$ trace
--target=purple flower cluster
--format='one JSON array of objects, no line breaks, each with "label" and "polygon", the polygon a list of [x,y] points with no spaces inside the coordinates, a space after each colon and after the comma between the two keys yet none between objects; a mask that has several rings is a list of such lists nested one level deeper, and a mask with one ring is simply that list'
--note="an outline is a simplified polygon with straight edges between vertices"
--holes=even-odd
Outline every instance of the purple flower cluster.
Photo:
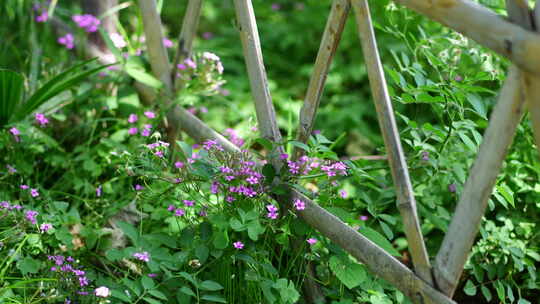
[{"label": "purple flower cluster", "polygon": [[67,33],[67,34],[58,38],[57,42],[62,45],[63,45],[68,49],[73,49],[74,47],[74,37],[71,33]]},{"label": "purple flower cluster", "polygon": [[149,262],[150,260],[150,254],[148,252],[144,251],[145,252],[137,252],[132,255],[135,259],[145,262]]},{"label": "purple flower cluster", "polygon": [[77,25],[79,27],[83,28],[86,32],[90,33],[95,32],[99,29],[98,28],[101,23],[101,21],[94,16],[90,14],[85,14],[83,15],[75,15],[71,18]]},{"label": "purple flower cluster", "polygon": [[267,215],[268,218],[273,219],[277,219],[278,215],[279,215],[278,210],[278,209],[275,205],[271,204],[265,205],[268,212]]},{"label": "purple flower cluster", "polygon": [[147,147],[155,156],[159,158],[163,158],[167,148],[169,147],[169,143],[161,141],[157,141],[157,142],[150,144],[147,145]]},{"label": "purple flower cluster", "polygon": [[49,121],[44,114],[40,113],[36,113],[35,115],[35,119],[38,124],[42,127],[46,126],[49,122]]},{"label": "purple flower cluster", "polygon": [[20,137],[19,137],[21,133],[20,132],[16,127],[13,127],[9,129],[9,131],[13,136],[16,142],[20,142]]},{"label": "purple flower cluster", "polygon": [[238,134],[234,129],[229,128],[225,130],[225,136],[234,144],[239,147],[241,147],[244,143],[245,142]]},{"label": "purple flower cluster", "polygon": [[[151,124],[143,124],[143,125],[140,132],[141,136],[146,137],[150,136],[151,131],[153,127]],[[133,114],[130,114],[127,120],[128,123],[133,124],[139,121],[139,116],[138,118],[137,114],[131,113]],[[135,126],[128,128],[128,134],[131,135],[135,135],[139,133],[139,129]],[[145,111],[143,115],[149,119],[154,119],[156,116],[155,112],[149,111]]]},{"label": "purple flower cluster", "polygon": [[[57,275],[58,275],[63,282],[73,284],[81,288],[88,286],[90,282],[86,275],[85,271],[79,268],[75,268],[76,261],[69,255],[67,258],[61,255],[51,255],[47,257],[49,261],[53,262],[53,266],[49,270]],[[89,292],[81,290],[77,292],[80,295],[85,295]]]}]

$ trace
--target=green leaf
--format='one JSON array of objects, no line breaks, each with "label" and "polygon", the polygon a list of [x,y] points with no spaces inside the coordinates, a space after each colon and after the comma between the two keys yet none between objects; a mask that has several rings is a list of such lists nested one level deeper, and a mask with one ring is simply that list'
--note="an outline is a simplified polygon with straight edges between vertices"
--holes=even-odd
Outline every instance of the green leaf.
[{"label": "green leaf", "polygon": [[211,291],[215,291],[223,289],[223,286],[218,283],[214,281],[208,280],[206,280],[201,283],[199,287],[202,290]]},{"label": "green leaf", "polygon": [[141,283],[144,289],[153,289],[155,286],[155,284],[153,280],[147,276],[143,276],[141,279]]},{"label": "green leaf", "polygon": [[505,184],[501,184],[503,185],[497,185],[497,191],[503,196],[505,200],[509,203],[515,208],[514,195],[513,191]]},{"label": "green leaf", "polygon": [[158,290],[154,289],[150,289],[152,290],[148,290],[148,293],[157,298],[164,300],[168,300],[168,297],[164,294]]},{"label": "green leaf", "polygon": [[34,93],[16,112],[14,118],[19,120],[22,119],[31,113],[48,100],[65,91],[77,85],[88,78],[90,75],[94,74],[108,66],[101,66],[84,71],[84,69],[97,59],[90,59],[74,66],[71,68],[57,75],[47,82]]},{"label": "green leaf", "polygon": [[214,247],[218,249],[224,249],[228,247],[229,241],[228,233],[225,229],[224,231],[221,231],[215,234],[215,237],[213,243]]},{"label": "green leaf", "polygon": [[197,288],[198,288],[198,284],[196,280],[195,279],[192,275],[186,272],[180,272],[179,275],[184,278],[190,282]]},{"label": "green leaf", "polygon": [[269,140],[265,138],[258,138],[254,140],[254,143],[258,143],[263,146],[266,150],[271,151],[273,148],[273,143]]},{"label": "green leaf", "polygon": [[347,288],[351,289],[358,286],[367,279],[367,274],[364,268],[359,264],[351,262],[347,257],[341,258],[337,256],[331,256],[329,263],[330,268],[337,277]]},{"label": "green leaf", "polygon": [[267,183],[271,183],[276,175],[276,173],[274,167],[270,164],[265,164],[262,169],[262,173],[265,178],[265,180]]},{"label": "green leaf", "polygon": [[146,72],[142,66],[138,65],[133,62],[128,62],[125,66],[125,70],[127,74],[136,80],[150,87],[157,89],[161,88],[163,85],[163,83],[150,74]]},{"label": "green leaf", "polygon": [[382,248],[390,254],[394,256],[401,256],[399,253],[387,239],[382,235],[378,232],[368,227],[363,227],[361,228],[360,228],[359,232],[367,238]]},{"label": "green leaf", "polygon": [[274,283],[273,287],[279,291],[281,298],[281,300],[285,303],[294,303],[299,300],[300,295],[296,289],[292,281],[288,281],[287,279],[281,278]]},{"label": "green leaf", "polygon": [[207,295],[202,295],[201,299],[204,300],[212,302],[223,303],[227,303],[227,302],[223,297],[218,295],[214,295],[206,294]]},{"label": "green leaf", "polygon": [[152,298],[147,297],[143,297],[143,300],[150,304],[162,304],[162,302],[160,301],[158,301]]},{"label": "green leaf", "polygon": [[195,250],[195,254],[200,261],[201,263],[205,263],[209,256],[209,250],[207,246],[203,244],[200,244]]},{"label": "green leaf", "polygon": [[10,121],[17,107],[21,101],[23,93],[24,85],[24,81],[23,77],[19,74],[13,71],[8,70],[0,69],[0,128],[2,127]]},{"label": "green leaf", "polygon": [[115,249],[111,249],[106,251],[106,258],[113,262],[121,259],[125,256],[124,255],[121,250]]},{"label": "green leaf", "polygon": [[468,280],[463,289],[464,293],[470,296],[472,296],[476,295],[477,291],[477,287],[473,284],[471,280]]},{"label": "green leaf", "polygon": [[184,287],[181,287],[179,291],[187,295],[194,297],[196,297],[196,295],[192,290],[191,288],[187,286],[182,286]]},{"label": "green leaf", "polygon": [[299,148],[307,152],[311,151],[310,150],[309,146],[301,142],[297,141],[290,141],[290,143],[291,145]]},{"label": "green leaf", "polygon": [[183,152],[185,157],[187,158],[191,157],[192,153],[192,147],[188,144],[182,141],[176,141],[177,145],[180,147]]},{"label": "green leaf", "polygon": [[30,273],[33,274],[37,273],[39,270],[41,265],[40,261],[34,259],[30,257],[25,257],[17,262],[17,267],[21,272],[23,276],[25,276]]},{"label": "green leaf", "polygon": [[246,226],[241,222],[240,221],[239,219],[235,218],[231,218],[230,222],[230,226],[233,230],[238,231],[242,231],[246,230]]},{"label": "green leaf", "polygon": [[492,296],[491,292],[486,286],[482,285],[481,287],[481,291],[487,302],[490,302],[492,298]]},{"label": "green leaf", "polygon": [[261,226],[262,225],[258,222],[260,221],[254,221],[250,222],[247,228],[248,228],[248,235],[253,241],[257,241],[260,235],[265,232],[265,227]]},{"label": "green leaf", "polygon": [[480,116],[485,119],[487,119],[487,111],[485,106],[483,102],[479,96],[475,94],[467,94],[467,99],[470,104],[471,104],[475,111],[474,112]]}]

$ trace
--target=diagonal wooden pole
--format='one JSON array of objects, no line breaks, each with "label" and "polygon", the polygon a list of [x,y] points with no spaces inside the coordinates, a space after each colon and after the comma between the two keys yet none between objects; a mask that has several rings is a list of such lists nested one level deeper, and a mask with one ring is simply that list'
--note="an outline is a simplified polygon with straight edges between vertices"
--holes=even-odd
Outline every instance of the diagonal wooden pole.
[{"label": "diagonal wooden pole", "polygon": [[[299,115],[299,124],[297,134],[297,140],[304,143],[308,141],[313,129],[317,112],[323,92],[328,72],[334,55],[338,46],[350,9],[350,0],[334,0],[331,9],[326,25],[313,69],[302,108]],[[293,154],[295,158],[299,157],[302,150],[295,147]]]},{"label": "diagonal wooden pole", "polygon": [[[539,84],[536,77],[521,71],[516,67],[512,66],[496,106],[494,110],[476,160],[466,184],[447,233],[436,259],[435,276],[439,288],[449,296],[453,294],[457,285],[467,258],[477,233],[495,182],[522,115],[526,99],[530,107],[540,100],[540,92],[537,86],[531,87],[531,84]],[[525,0],[507,0],[507,8],[510,19],[527,29],[534,29],[528,4]]]},{"label": "diagonal wooden pole", "polygon": [[352,4],[355,11],[356,21],[363,52],[364,60],[367,67],[368,75],[379,123],[387,151],[388,157],[396,192],[398,208],[403,219],[404,228],[410,250],[415,271],[421,278],[433,286],[431,267],[421,230],[413,191],[405,158],[401,144],[393,109],[388,91],[383,68],[380,59],[367,0],[352,0]]},{"label": "diagonal wooden pole", "polygon": [[480,44],[508,58],[520,68],[535,75],[540,76],[540,36],[517,25],[513,24],[497,14],[473,1],[467,0],[395,0],[393,1],[401,4],[451,28],[474,40]]},{"label": "diagonal wooden pole", "polygon": [[[202,8],[202,0],[189,0],[189,2],[184,17],[182,26],[181,31],[178,38],[178,46],[175,57],[173,65],[173,70],[175,70],[176,66],[185,59],[190,57],[192,51],[193,41],[196,35]],[[176,73],[172,73],[173,80],[177,81]]]},{"label": "diagonal wooden pole", "polygon": [[449,227],[435,261],[434,274],[437,285],[445,294],[452,296],[456,288],[465,263],[476,236],[490,196],[503,162],[523,113],[524,96],[521,84],[521,74],[517,67],[512,66],[508,75],[490,119],[490,123],[485,133],[476,159],[472,167]]},{"label": "diagonal wooden pole", "polygon": [[167,94],[172,94],[173,89],[172,82],[170,75],[170,65],[168,55],[165,47],[163,41],[162,23],[157,10],[156,0],[139,0],[138,2],[142,16],[143,24],[149,58],[149,59],[153,73],[158,79],[162,81],[165,87]]}]

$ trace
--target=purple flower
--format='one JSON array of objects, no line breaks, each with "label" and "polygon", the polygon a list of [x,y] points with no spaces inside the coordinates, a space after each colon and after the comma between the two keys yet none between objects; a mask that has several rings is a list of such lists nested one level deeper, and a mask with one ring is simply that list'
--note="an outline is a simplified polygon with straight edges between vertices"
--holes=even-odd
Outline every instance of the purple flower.
[{"label": "purple flower", "polygon": [[246,180],[248,183],[254,185],[254,184],[258,184],[259,182],[259,178],[255,176],[251,175],[253,176],[249,176]]},{"label": "purple flower", "polygon": [[135,114],[130,114],[127,121],[129,122],[127,123],[134,123],[138,120],[138,116]]},{"label": "purple flower", "polygon": [[24,190],[29,189],[29,186],[24,184],[23,184],[19,186],[21,187],[20,188]]},{"label": "purple flower", "polygon": [[368,216],[364,215],[362,215],[358,218],[362,221],[367,221],[368,220]]},{"label": "purple flower", "polygon": [[36,15],[36,22],[43,23],[47,21],[49,16],[48,17],[48,13],[47,10],[43,10],[37,17]]},{"label": "purple flower", "polygon": [[185,70],[187,67],[185,64],[181,63],[177,65],[177,68],[180,70]]},{"label": "purple flower", "polygon": [[44,114],[40,113],[36,113],[35,115],[35,119],[38,124],[43,127],[49,123],[49,121],[45,116]]},{"label": "purple flower", "polygon": [[183,200],[184,205],[187,207],[195,206],[194,205],[195,202],[191,200]]},{"label": "purple flower", "polygon": [[271,6],[271,9],[275,11],[277,11],[281,9],[281,5],[277,3],[273,3]]},{"label": "purple flower", "polygon": [[89,14],[86,14],[82,15],[75,15],[71,18],[76,24],[77,22],[77,26],[82,28],[87,32],[91,33],[92,32],[96,32],[98,28],[101,23],[101,21],[94,16]]},{"label": "purple flower", "polygon": [[89,285],[89,281],[88,280],[85,276],[82,276],[78,278],[79,280],[79,285],[82,287]]},{"label": "purple flower", "polygon": [[348,193],[344,190],[340,190],[339,193],[340,197],[344,199],[347,198]]},{"label": "purple flower", "polygon": [[184,167],[184,163],[182,162],[175,162],[175,167],[179,169]]},{"label": "purple flower", "polygon": [[167,210],[171,212],[175,210],[177,208],[175,206],[171,204],[171,205],[168,206]]},{"label": "purple flower", "polygon": [[454,193],[455,193],[457,189],[456,184],[452,183],[453,184],[449,184],[448,187],[449,192]]},{"label": "purple flower", "polygon": [[195,69],[197,66],[195,62],[190,58],[188,58],[184,60],[184,64],[188,67],[192,69]]},{"label": "purple flower", "polygon": [[134,187],[135,191],[140,191],[144,189],[144,186],[140,185],[141,184],[136,184]]},{"label": "purple flower", "polygon": [[180,217],[180,216],[184,216],[185,215],[185,211],[183,209],[179,208],[175,210],[174,215]]},{"label": "purple flower", "polygon": [[202,35],[203,38],[207,40],[212,39],[214,35],[213,34],[212,32],[204,32]]},{"label": "purple flower", "polygon": [[150,260],[150,255],[149,253],[145,251],[146,252],[137,252],[133,254],[133,258],[134,257],[139,260],[145,262],[149,262]]},{"label": "purple flower", "polygon": [[429,161],[429,152],[427,151],[422,151],[421,154],[421,159],[424,161]]},{"label": "purple flower", "polygon": [[37,222],[36,218],[39,213],[36,211],[31,210],[27,210],[25,213],[25,218],[32,224],[37,224]]},{"label": "purple flower", "polygon": [[240,241],[237,241],[233,243],[233,245],[236,249],[240,250],[244,248],[244,244]]},{"label": "purple flower", "polygon": [[287,153],[283,153],[279,155],[279,157],[281,160],[285,160],[288,159],[289,155]]},{"label": "purple flower", "polygon": [[67,34],[58,38],[57,42],[62,45],[63,45],[68,49],[73,49],[74,47],[74,36],[70,33]]},{"label": "purple flower", "polygon": [[144,114],[147,118],[152,119],[156,117],[155,113],[151,111],[145,111]]},{"label": "purple flower", "polygon": [[39,193],[37,189],[33,188],[32,188],[30,192],[31,196],[34,197],[38,197],[39,195]]},{"label": "purple flower", "polygon": [[166,48],[172,48],[174,45],[172,41],[171,40],[167,38],[163,38],[163,43]]},{"label": "purple flower", "polygon": [[8,168],[8,173],[9,173],[13,174],[17,172],[16,168],[8,164],[9,165],[6,165],[7,170]]},{"label": "purple flower", "polygon": [[454,79],[456,82],[461,82],[463,79],[463,77],[459,75],[456,75]]},{"label": "purple flower", "polygon": [[147,276],[151,278],[153,278],[157,277],[157,274],[155,273],[149,273]]},{"label": "purple flower", "polygon": [[278,208],[272,204],[268,204],[270,205],[266,205],[266,209],[268,210],[267,217],[271,219],[277,219],[278,215]]},{"label": "purple flower", "polygon": [[311,244],[309,245],[315,245],[313,244],[317,243],[317,239],[313,238],[309,238],[308,240],[307,238],[307,243]]},{"label": "purple flower", "polygon": [[40,229],[42,232],[46,232],[51,229],[53,228],[52,224],[48,223],[44,223],[40,225]]},{"label": "purple flower", "polygon": [[297,210],[304,210],[305,208],[305,203],[299,199],[296,199],[294,202],[294,206],[296,209]]},{"label": "purple flower", "polygon": [[134,127],[128,129],[128,134],[131,135],[136,135],[138,132],[138,128]]},{"label": "purple flower", "polygon": [[14,137],[16,142],[19,142],[20,140],[19,135],[21,134],[19,130],[15,127],[12,127],[9,131]]}]

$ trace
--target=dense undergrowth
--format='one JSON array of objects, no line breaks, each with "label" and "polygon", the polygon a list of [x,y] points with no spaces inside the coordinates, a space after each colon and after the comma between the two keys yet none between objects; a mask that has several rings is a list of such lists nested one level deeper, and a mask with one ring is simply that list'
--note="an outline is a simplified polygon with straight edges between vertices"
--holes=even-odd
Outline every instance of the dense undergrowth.
[{"label": "dense undergrowth", "polygon": [[[304,207],[304,201],[290,201],[290,210],[273,199],[285,190],[270,183],[278,175],[410,267],[407,247],[367,81],[367,76],[352,18],[346,28],[327,83],[314,134],[307,145],[294,141],[298,115],[330,4],[323,1],[254,1],[271,90],[285,142],[272,143],[259,137],[231,1],[208,1],[204,7],[194,55],[174,67],[183,88],[175,99],[238,146],[238,151],[226,151],[215,141],[195,142],[185,137],[168,144],[164,124],[168,108],[159,101],[147,106],[132,85],[135,79],[159,90],[161,83],[151,76],[138,7],[132,2],[120,1],[116,34],[106,33],[95,16],[85,15],[77,3],[58,1],[42,2],[6,0],[0,4],[0,70],[0,248],[0,303],[275,303],[304,303],[302,288],[309,266],[328,303],[409,303],[400,291],[366,271],[365,267],[299,219],[293,211]],[[439,247],[477,151],[508,62],[465,38],[387,1],[371,1],[377,35],[408,163],[429,253],[434,257]],[[538,206],[540,202],[539,163],[529,122],[524,118],[504,164],[456,296],[458,303],[535,303],[538,296]],[[159,1],[171,59],[185,6],[172,1]],[[105,67],[93,61],[82,62],[89,35],[102,35],[118,64]],[[277,173],[265,160],[274,145],[282,145],[287,153],[278,156],[288,164]],[[290,156],[295,146],[307,155],[295,161]]]}]

